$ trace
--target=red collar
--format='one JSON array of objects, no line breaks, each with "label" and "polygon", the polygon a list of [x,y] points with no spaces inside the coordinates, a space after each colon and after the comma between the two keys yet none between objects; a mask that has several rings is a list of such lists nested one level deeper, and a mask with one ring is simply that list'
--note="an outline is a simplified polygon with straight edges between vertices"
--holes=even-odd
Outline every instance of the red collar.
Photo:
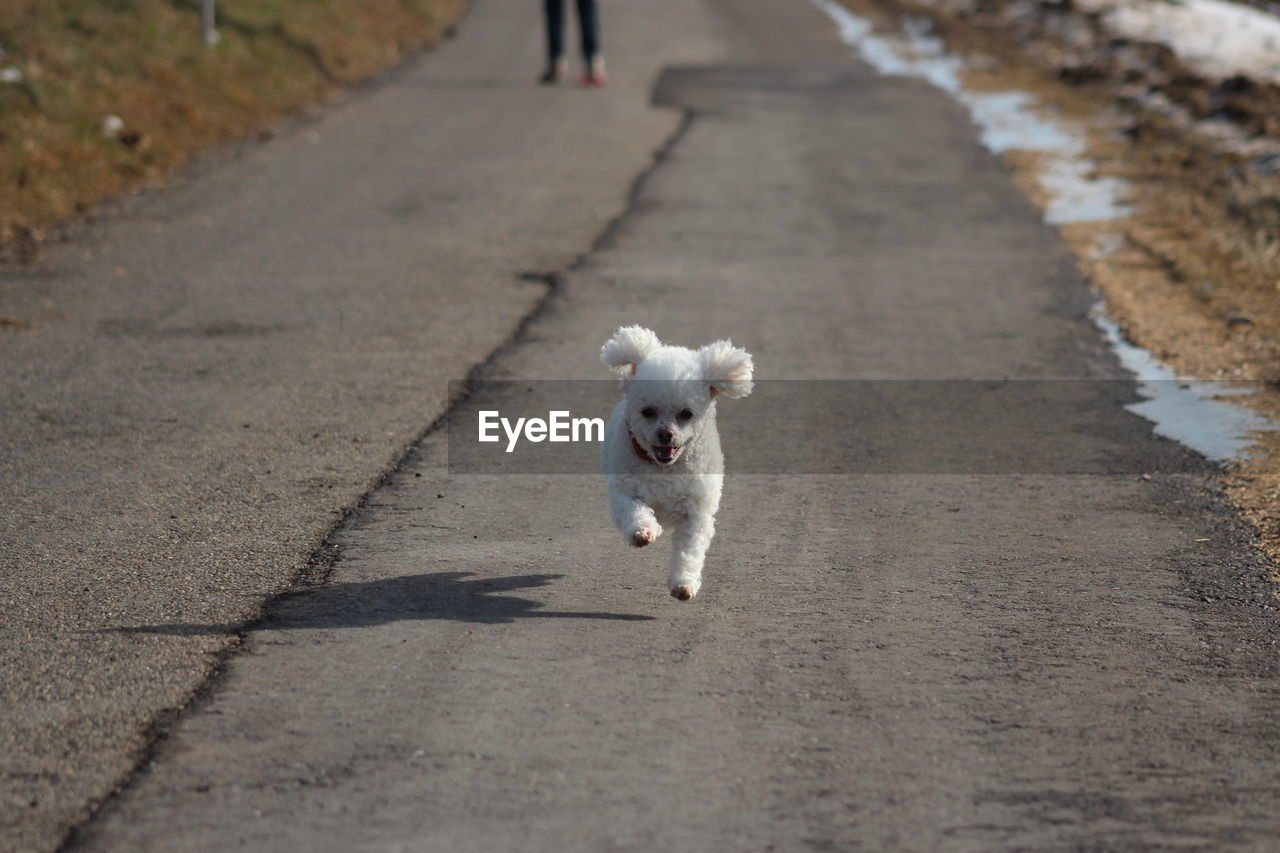
[{"label": "red collar", "polygon": [[643,460],[651,464],[658,465],[657,461],[642,447],[632,432],[628,428],[628,434],[631,440],[631,446],[636,455]]}]

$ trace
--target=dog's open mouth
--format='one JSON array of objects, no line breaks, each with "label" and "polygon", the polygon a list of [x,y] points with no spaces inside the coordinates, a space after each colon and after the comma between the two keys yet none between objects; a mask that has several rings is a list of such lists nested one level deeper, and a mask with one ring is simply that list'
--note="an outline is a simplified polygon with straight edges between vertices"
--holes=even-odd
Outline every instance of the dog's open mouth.
[{"label": "dog's open mouth", "polygon": [[655,460],[662,464],[670,464],[674,462],[678,456],[682,448],[679,446],[655,446],[652,450]]}]

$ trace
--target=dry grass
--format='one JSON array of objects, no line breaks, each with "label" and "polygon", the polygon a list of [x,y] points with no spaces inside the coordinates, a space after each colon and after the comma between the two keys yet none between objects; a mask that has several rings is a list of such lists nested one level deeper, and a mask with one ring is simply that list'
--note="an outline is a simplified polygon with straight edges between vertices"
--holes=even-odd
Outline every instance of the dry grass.
[{"label": "dry grass", "polygon": [[[215,142],[231,139],[391,64],[436,37],[454,20],[466,0],[223,0],[218,4],[220,43],[208,50],[199,42],[199,0],[0,0],[0,69],[17,68],[23,80],[0,83],[0,242],[20,257],[33,253],[41,227],[83,210],[100,200],[167,172],[194,151]],[[116,134],[104,133],[104,119],[116,115],[124,124]]]}]

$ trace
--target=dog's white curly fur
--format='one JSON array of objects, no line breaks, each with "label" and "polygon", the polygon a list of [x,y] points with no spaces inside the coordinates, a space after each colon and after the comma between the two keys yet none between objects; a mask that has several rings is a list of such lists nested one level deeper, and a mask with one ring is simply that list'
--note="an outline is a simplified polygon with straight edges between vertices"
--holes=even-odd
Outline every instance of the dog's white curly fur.
[{"label": "dog's white curly fur", "polygon": [[633,374],[638,364],[663,345],[655,333],[637,325],[619,328],[613,337],[602,346],[601,357],[603,362],[621,375],[626,376]]},{"label": "dog's white curly fur", "polygon": [[724,339],[695,350],[663,344],[654,332],[639,326],[621,327],[601,350],[602,361],[620,375],[624,394],[606,427],[602,456],[612,519],[632,546],[642,547],[656,541],[666,526],[674,529],[667,588],[679,600],[690,600],[700,589],[706,552],[714,535],[714,519],[721,497],[724,463],[715,421],[717,396],[744,397],[752,391],[753,357]]}]

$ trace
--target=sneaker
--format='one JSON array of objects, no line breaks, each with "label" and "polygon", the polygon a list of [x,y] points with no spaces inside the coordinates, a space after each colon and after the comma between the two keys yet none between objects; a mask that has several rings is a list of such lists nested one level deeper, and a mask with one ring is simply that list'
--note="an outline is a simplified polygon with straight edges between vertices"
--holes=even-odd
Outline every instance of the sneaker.
[{"label": "sneaker", "polygon": [[568,64],[566,59],[558,59],[548,65],[540,77],[539,82],[545,85],[553,85],[561,82],[567,77],[568,69]]},{"label": "sneaker", "polygon": [[580,82],[584,87],[603,87],[606,83],[605,63],[603,57],[597,56],[590,60]]}]

